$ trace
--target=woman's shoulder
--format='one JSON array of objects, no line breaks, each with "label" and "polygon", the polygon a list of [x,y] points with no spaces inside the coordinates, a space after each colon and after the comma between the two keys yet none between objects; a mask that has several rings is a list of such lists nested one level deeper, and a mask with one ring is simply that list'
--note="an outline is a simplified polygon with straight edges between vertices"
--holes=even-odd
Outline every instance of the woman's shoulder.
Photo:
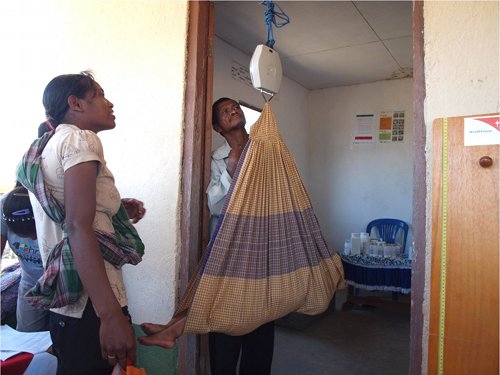
[{"label": "woman's shoulder", "polygon": [[101,141],[97,134],[90,130],[83,130],[74,125],[68,124],[62,124],[57,127],[55,135],[59,142],[71,143],[75,145],[83,143],[87,143],[91,145],[95,145],[101,148]]},{"label": "woman's shoulder", "polygon": [[90,130],[83,130],[78,127],[78,126],[71,124],[60,124],[56,129],[55,135],[57,135],[65,137],[70,136],[74,136],[88,138],[95,138],[99,139],[98,135],[94,132]]},{"label": "woman's shoulder", "polygon": [[97,134],[89,130],[83,130],[74,125],[68,124],[60,124],[57,128],[54,138],[56,145],[57,153],[63,160],[76,157],[79,158],[86,154],[85,158],[88,159],[90,155],[95,155],[90,158],[93,160],[100,160],[103,156],[102,143]]}]

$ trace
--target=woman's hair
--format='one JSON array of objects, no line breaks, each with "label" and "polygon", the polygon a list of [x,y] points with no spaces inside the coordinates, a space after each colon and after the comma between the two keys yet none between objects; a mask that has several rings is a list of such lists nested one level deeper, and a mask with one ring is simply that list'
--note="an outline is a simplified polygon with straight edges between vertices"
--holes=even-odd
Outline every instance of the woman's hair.
[{"label": "woman's hair", "polygon": [[53,127],[55,127],[62,123],[69,107],[68,104],[68,98],[73,95],[82,99],[89,90],[96,90],[96,82],[91,72],[89,71],[84,71],[79,74],[69,74],[57,76],[50,81],[46,87],[43,94],[43,106],[44,106],[47,119]]},{"label": "woman's hair", "polygon": [[35,221],[34,219],[32,206],[29,198],[27,189],[23,186],[18,186],[8,193],[3,201],[2,218],[8,226],[9,230],[22,237],[29,237],[36,233]]}]

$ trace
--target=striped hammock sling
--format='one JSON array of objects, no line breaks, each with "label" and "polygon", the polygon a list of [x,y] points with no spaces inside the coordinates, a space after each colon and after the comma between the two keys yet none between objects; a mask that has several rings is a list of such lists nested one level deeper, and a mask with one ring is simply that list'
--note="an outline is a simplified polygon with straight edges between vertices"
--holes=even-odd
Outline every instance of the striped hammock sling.
[{"label": "striped hammock sling", "polygon": [[232,335],[241,335],[250,332],[266,322],[272,321],[293,312],[315,315],[326,310],[337,288],[345,287],[344,275],[340,257],[328,247],[321,233],[319,225],[293,159],[279,133],[270,105],[267,102],[260,117],[250,130],[250,139],[241,157],[221,214],[211,240],[189,285],[176,311],[176,315],[187,312],[184,334],[196,333],[221,332]]}]

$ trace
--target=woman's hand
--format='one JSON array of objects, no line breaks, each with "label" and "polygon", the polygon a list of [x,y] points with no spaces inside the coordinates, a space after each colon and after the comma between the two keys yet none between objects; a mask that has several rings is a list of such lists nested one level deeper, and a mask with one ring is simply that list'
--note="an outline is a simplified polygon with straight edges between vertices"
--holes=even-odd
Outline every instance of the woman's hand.
[{"label": "woman's hand", "polygon": [[127,358],[134,364],[136,360],[136,343],[134,330],[128,320],[123,314],[121,310],[117,310],[117,312],[111,316],[107,317],[101,317],[101,323],[99,332],[101,347],[101,352],[103,359],[107,360],[109,364],[113,366],[118,362],[123,369],[126,369]]},{"label": "woman's hand", "polygon": [[134,224],[136,223],[144,217],[146,210],[144,206],[143,202],[136,199],[130,198],[124,198],[123,197],[122,202],[126,210],[131,222]]}]

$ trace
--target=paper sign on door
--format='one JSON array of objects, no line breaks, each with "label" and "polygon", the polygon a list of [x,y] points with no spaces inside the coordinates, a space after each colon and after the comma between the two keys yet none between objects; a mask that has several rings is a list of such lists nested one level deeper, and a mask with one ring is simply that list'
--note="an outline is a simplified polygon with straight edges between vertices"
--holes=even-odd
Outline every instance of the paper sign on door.
[{"label": "paper sign on door", "polygon": [[490,116],[467,118],[464,119],[464,145],[468,146],[491,145],[500,144],[500,115],[494,115]]}]

